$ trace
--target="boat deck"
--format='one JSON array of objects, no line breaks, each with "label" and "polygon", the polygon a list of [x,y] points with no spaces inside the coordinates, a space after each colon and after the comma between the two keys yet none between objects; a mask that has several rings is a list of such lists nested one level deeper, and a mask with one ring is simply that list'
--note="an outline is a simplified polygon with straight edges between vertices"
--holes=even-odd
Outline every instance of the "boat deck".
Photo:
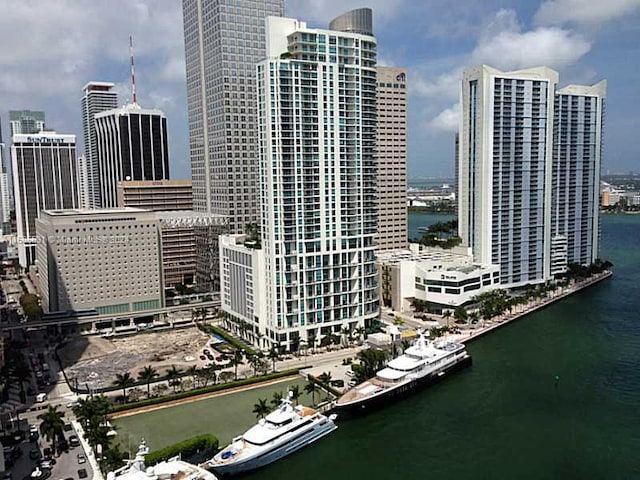
[{"label": "boat deck", "polygon": [[349,390],[345,393],[337,400],[336,404],[346,403],[358,400],[372,395],[373,394],[391,387],[395,383],[384,381],[376,377],[374,377]]}]

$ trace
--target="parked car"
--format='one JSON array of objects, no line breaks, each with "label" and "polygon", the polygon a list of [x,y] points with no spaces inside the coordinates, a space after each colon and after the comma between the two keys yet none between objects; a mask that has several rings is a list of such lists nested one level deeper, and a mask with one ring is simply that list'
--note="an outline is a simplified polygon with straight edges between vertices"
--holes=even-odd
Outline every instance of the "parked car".
[{"label": "parked car", "polygon": [[82,464],[86,462],[87,461],[86,456],[82,453],[78,453],[77,456],[77,460],[79,464]]},{"label": "parked car", "polygon": [[88,475],[86,469],[83,468],[78,470],[78,477],[81,479],[87,478]]},{"label": "parked car", "polygon": [[71,423],[65,423],[63,429],[65,431],[71,431],[73,428]]},{"label": "parked car", "polygon": [[45,449],[44,447],[43,454],[45,458],[46,458],[51,456],[52,452],[50,447],[46,447]]},{"label": "parked car", "polygon": [[345,372],[347,376],[352,377],[354,376],[354,372],[352,370],[348,370]]},{"label": "parked car", "polygon": [[33,460],[37,460],[40,459],[41,455],[40,450],[37,448],[33,448],[35,449],[31,449],[29,453],[29,458]]},{"label": "parked car", "polygon": [[353,387],[357,385],[357,381],[354,379],[353,379],[349,381],[348,384],[349,387]]},{"label": "parked car", "polygon": [[29,433],[38,433],[38,426],[34,424],[30,424],[29,427]]},{"label": "parked car", "polygon": [[45,469],[50,470],[52,469],[54,464],[55,464],[55,461],[51,460],[43,460],[39,462],[39,466],[41,469]]},{"label": "parked car", "polygon": [[38,393],[40,394],[36,395],[36,402],[40,403],[43,402],[47,399],[47,394],[45,393]]},{"label": "parked car", "polygon": [[200,360],[204,361],[206,359],[205,355],[201,355],[199,356]]},{"label": "parked car", "polygon": [[79,446],[80,444],[78,437],[75,435],[70,435],[68,441],[69,443],[72,448],[75,447]]}]

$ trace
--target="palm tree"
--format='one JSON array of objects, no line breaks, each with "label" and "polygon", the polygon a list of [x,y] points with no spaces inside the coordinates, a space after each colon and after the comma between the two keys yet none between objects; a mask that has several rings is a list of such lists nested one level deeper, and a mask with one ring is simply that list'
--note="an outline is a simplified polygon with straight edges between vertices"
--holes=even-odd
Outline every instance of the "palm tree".
[{"label": "palm tree", "polygon": [[302,394],[298,385],[293,385],[289,390],[289,394],[291,399],[295,402],[296,405],[298,405],[298,401],[300,397]]},{"label": "palm tree", "polygon": [[442,318],[446,320],[447,326],[449,323],[449,319],[451,316],[452,315],[450,310],[445,310],[442,315]]},{"label": "palm tree", "polygon": [[195,365],[188,368],[185,373],[186,375],[191,377],[194,385],[195,386],[197,387],[196,378],[198,373],[198,369]]},{"label": "palm tree", "polygon": [[316,342],[316,338],[315,334],[309,334],[308,337],[308,345],[311,346],[312,352],[313,353],[315,353]]},{"label": "palm tree", "polygon": [[282,392],[274,392],[273,395],[272,399],[270,403],[276,408],[281,404],[283,397],[283,396]]},{"label": "palm tree", "polygon": [[183,371],[179,369],[174,365],[170,365],[172,366],[166,370],[166,375],[169,385],[174,388],[174,394],[177,390],[176,386],[177,387],[180,383],[180,378],[182,377]]},{"label": "palm tree", "polygon": [[142,370],[138,372],[138,380],[145,382],[147,387],[147,392],[149,398],[150,396],[150,383],[159,375],[157,371],[151,366],[145,366]]},{"label": "palm tree", "polygon": [[275,346],[272,346],[267,356],[272,362],[272,369],[275,373],[276,367],[276,361],[280,359],[279,349],[279,345]]},{"label": "palm tree", "polygon": [[319,391],[318,387],[317,386],[313,381],[309,380],[307,384],[305,385],[304,390],[306,393],[311,394],[312,398],[312,404],[315,405],[315,393]]},{"label": "palm tree", "polygon": [[267,403],[267,399],[258,399],[258,403],[254,404],[253,408],[252,413],[256,414],[256,418],[264,418],[270,411],[270,409]]},{"label": "palm tree", "polygon": [[325,385],[329,385],[331,381],[332,376],[330,372],[323,372],[322,374],[318,376],[318,380],[323,384]]},{"label": "palm tree", "polygon": [[126,394],[126,389],[134,385],[135,381],[134,380],[129,373],[128,371],[123,374],[117,374],[115,380],[111,383],[115,386],[119,387],[123,389],[123,400],[126,404],[127,399]]},{"label": "palm tree", "polygon": [[236,381],[237,379],[237,375],[238,365],[242,364],[243,362],[242,355],[239,350],[235,349],[233,356],[230,360],[230,364],[235,367],[234,368],[234,377]]},{"label": "palm tree", "polygon": [[203,368],[198,371],[198,378],[202,381],[203,387],[207,386],[209,381],[212,380],[215,385],[217,377],[215,370],[212,364],[211,366]]},{"label": "palm tree", "polygon": [[56,438],[64,434],[63,433],[64,421],[61,412],[57,411],[57,407],[49,405],[47,411],[37,416],[38,419],[42,421],[39,428],[40,432],[51,444],[52,451],[55,452]]}]

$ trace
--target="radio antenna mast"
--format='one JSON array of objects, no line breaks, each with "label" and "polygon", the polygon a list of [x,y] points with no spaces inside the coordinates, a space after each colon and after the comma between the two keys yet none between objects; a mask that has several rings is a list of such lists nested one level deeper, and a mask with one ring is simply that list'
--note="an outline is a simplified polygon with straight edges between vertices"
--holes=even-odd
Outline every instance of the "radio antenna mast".
[{"label": "radio antenna mast", "polygon": [[134,58],[133,49],[132,36],[129,37],[130,55],[131,76],[132,96],[132,103],[137,105],[136,88],[135,79],[135,75]]}]

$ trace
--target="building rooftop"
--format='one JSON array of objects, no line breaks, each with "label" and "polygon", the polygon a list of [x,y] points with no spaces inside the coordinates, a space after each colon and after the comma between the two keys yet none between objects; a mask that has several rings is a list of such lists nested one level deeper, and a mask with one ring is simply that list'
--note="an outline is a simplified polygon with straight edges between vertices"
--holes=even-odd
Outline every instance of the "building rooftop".
[{"label": "building rooftop", "polygon": [[425,261],[444,261],[442,262],[457,260],[459,261],[470,258],[468,255],[447,251],[432,249],[426,249],[416,253],[406,249],[395,250],[376,253],[376,257],[377,261],[387,263],[397,263],[401,261],[412,261],[416,262]]},{"label": "building rooftop", "polygon": [[43,210],[41,213],[51,216],[56,216],[61,217],[66,216],[89,215],[116,214],[131,213],[149,212],[151,211],[138,208],[128,207],[124,207],[120,208],[112,208],[90,209],[75,209],[53,210]]}]

